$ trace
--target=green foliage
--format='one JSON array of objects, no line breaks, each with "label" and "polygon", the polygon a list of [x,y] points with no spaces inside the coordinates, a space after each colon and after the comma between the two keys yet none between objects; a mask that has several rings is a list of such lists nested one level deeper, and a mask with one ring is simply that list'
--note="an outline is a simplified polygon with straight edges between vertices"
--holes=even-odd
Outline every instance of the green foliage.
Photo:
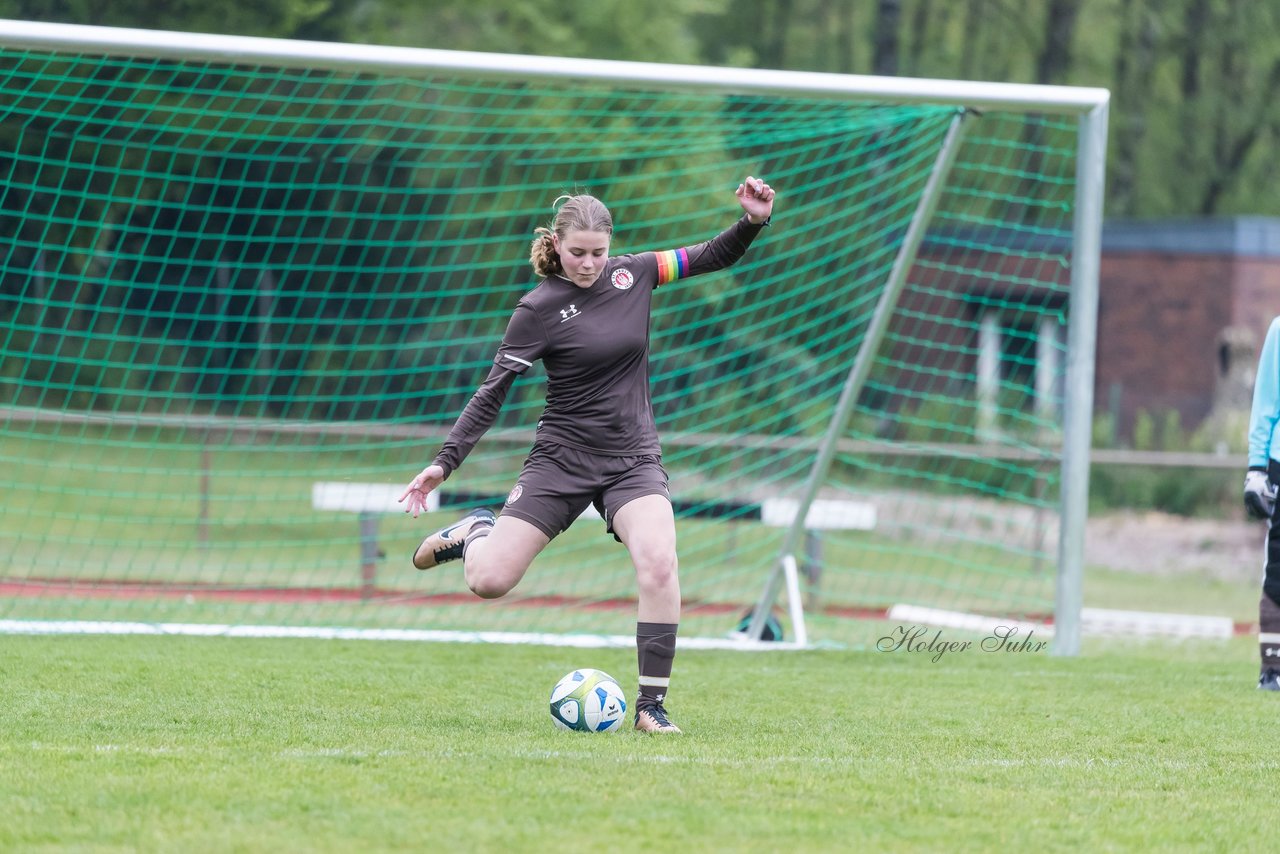
[{"label": "green foliage", "polygon": [[1117,437],[1117,419],[1113,414],[1105,412],[1095,412],[1092,422],[1091,446],[1095,448],[1114,447]]},{"label": "green foliage", "polygon": [[699,64],[702,60],[701,45],[695,38],[689,22],[699,17],[721,18],[731,13],[728,0],[660,0],[641,4],[619,0],[602,0],[586,8],[543,0],[436,0],[426,7],[415,0],[386,0],[361,5],[352,16],[352,26],[366,39],[379,43],[479,51]]},{"label": "green foliage", "polygon": [[1153,450],[1155,446],[1155,421],[1149,412],[1142,410],[1136,414],[1132,431],[1133,437],[1133,445],[1136,450]]},{"label": "green foliage", "polygon": [[1136,414],[1132,431],[1132,445],[1135,450],[1144,451],[1182,451],[1189,450],[1188,443],[1189,439],[1181,428],[1181,415],[1175,410],[1170,409],[1159,413],[1152,413],[1142,409]]},{"label": "green foliage", "polygon": [[1246,409],[1207,419],[1188,437],[1188,450],[1226,454],[1246,455],[1247,451],[1250,414]]},{"label": "green foliage", "polygon": [[1224,474],[1221,470],[1190,467],[1094,464],[1090,476],[1090,508],[1099,512],[1118,509],[1150,509],[1185,516],[1221,516],[1241,513],[1238,478]]},{"label": "green foliage", "polygon": [[[1018,5],[979,2],[867,4],[810,0],[777,3],[770,0],[661,0],[645,4],[603,0],[587,10],[541,0],[436,0],[426,6],[413,0],[264,0],[250,4],[225,0],[57,0],[0,0],[0,18],[398,45],[444,49],[847,73],[895,73],[902,76],[1099,86],[1113,91],[1107,207],[1109,215],[1129,217],[1280,213],[1273,187],[1278,106],[1270,96],[1280,75],[1280,6],[1244,0],[1117,3],[1112,0],[1085,0],[1056,7],[1071,9],[1073,26],[1062,44],[1051,38],[1048,0]],[[897,15],[889,68],[875,43],[881,15]],[[1040,79],[1051,68],[1062,69],[1051,79]]]},{"label": "green foliage", "polygon": [[[1185,466],[1151,466],[1138,464],[1094,463],[1090,477],[1090,507],[1098,511],[1121,509],[1152,509],[1185,516],[1228,515],[1241,513],[1237,478],[1226,474],[1223,469]],[[1191,435],[1182,429],[1180,416],[1175,410],[1168,410],[1156,413],[1140,410],[1135,417],[1132,435],[1132,449],[1136,451],[1193,452],[1222,451],[1218,425],[1207,423]],[[1100,415],[1094,418],[1094,446],[1100,448],[1116,448],[1112,416]]]},{"label": "green foliage", "polygon": [[107,3],[90,0],[0,0],[0,17],[23,20],[122,27],[294,38],[349,38],[353,32],[337,23],[348,17],[357,6],[357,0],[254,0],[252,4],[231,0],[111,0]]}]

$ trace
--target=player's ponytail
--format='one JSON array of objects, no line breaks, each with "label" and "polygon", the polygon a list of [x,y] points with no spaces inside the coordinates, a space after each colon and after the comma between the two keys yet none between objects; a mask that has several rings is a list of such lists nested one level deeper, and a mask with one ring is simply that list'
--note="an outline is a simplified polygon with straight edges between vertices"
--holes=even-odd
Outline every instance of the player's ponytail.
[{"label": "player's ponytail", "polygon": [[540,277],[562,274],[563,269],[559,256],[554,247],[552,229],[544,227],[540,227],[535,230],[535,236],[531,244],[530,253],[530,261],[535,272]]},{"label": "player's ponytail", "polygon": [[554,248],[553,235],[563,240],[570,231],[591,231],[613,235],[613,219],[607,207],[595,197],[584,194],[558,196],[553,205],[557,212],[549,227],[537,227],[530,249],[530,262],[536,274],[541,277],[563,274],[563,268],[559,255]]}]

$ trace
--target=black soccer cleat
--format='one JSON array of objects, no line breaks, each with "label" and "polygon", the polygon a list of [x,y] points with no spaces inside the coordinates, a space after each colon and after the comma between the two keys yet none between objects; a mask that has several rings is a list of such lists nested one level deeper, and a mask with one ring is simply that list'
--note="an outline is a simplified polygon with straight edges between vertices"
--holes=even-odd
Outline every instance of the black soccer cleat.
[{"label": "black soccer cleat", "polygon": [[1272,691],[1280,691],[1280,669],[1264,667],[1261,672],[1257,687],[1259,690]]},{"label": "black soccer cleat", "polygon": [[634,725],[637,731],[648,733],[677,734],[683,731],[668,719],[665,709],[661,703],[656,703],[637,708]]},{"label": "black soccer cleat", "polygon": [[412,560],[414,566],[420,570],[430,569],[442,563],[462,557],[466,537],[476,524],[494,525],[496,520],[493,512],[486,508],[478,508],[462,519],[427,536],[415,551]]}]

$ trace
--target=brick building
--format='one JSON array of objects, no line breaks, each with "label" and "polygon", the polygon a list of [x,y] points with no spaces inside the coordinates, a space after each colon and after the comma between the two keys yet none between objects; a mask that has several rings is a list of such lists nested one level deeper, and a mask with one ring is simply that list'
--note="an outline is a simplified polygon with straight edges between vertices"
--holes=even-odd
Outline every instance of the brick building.
[{"label": "brick building", "polygon": [[1182,221],[1108,222],[1103,227],[1094,411],[1114,414],[1121,436],[1127,435],[1139,410],[1155,414],[1177,411],[1185,428],[1194,429],[1214,412],[1247,410],[1258,349],[1271,318],[1280,313],[1280,220],[1256,216]]},{"label": "brick building", "polygon": [[[1193,431],[1213,416],[1216,429],[1240,439],[1250,403],[1258,349],[1272,317],[1280,313],[1280,218],[1241,217],[1169,221],[1109,221],[1103,225],[1094,398],[1094,412],[1114,416],[1118,440],[1127,442],[1140,411],[1162,420],[1169,411],[1177,412],[1183,429]],[[903,329],[891,342],[890,360],[903,368],[895,383],[955,398],[956,405],[973,404],[979,434],[995,421],[997,390],[1010,384],[1030,391],[1020,407],[1055,407],[1063,392],[1061,376],[1069,286],[1069,246],[1054,238],[992,232],[923,245],[914,284],[902,297]],[[964,264],[948,264],[946,252],[955,244],[1000,246],[1002,251],[964,256]],[[1038,285],[1019,275],[1023,257],[1039,258]]]}]

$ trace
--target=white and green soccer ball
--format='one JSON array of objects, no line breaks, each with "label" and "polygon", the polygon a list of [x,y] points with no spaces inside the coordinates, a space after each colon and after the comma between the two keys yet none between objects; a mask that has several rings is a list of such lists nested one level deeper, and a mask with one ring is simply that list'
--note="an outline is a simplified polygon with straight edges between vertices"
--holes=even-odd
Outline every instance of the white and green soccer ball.
[{"label": "white and green soccer ball", "polygon": [[565,730],[591,732],[615,732],[621,730],[627,707],[624,693],[617,681],[603,671],[592,669],[577,669],[566,675],[555,684],[550,697],[550,713],[557,727]]}]

